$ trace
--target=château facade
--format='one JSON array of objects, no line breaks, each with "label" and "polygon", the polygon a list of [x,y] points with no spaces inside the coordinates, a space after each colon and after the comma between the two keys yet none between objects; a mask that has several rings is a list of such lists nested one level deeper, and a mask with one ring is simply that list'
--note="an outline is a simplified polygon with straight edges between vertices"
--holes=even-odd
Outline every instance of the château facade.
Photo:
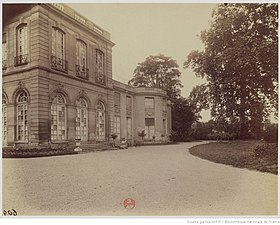
[{"label": "ch\u00e2teau facade", "polygon": [[145,139],[167,140],[171,129],[171,106],[164,91],[156,88],[132,87],[112,79],[112,49],[114,45],[110,38],[109,33],[64,4],[3,4],[2,63],[2,146],[10,146],[23,144],[34,145],[42,145],[50,143],[74,143],[78,140],[87,143],[107,143],[111,140],[110,136],[114,133],[118,135],[117,139],[126,138],[131,145],[140,138],[138,132],[144,130],[146,134]]}]

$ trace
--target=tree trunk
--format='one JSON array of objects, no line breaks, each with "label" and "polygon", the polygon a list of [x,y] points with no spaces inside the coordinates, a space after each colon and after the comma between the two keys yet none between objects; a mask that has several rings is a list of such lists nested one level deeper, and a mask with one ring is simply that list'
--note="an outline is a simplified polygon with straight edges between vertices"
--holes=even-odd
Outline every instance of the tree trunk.
[{"label": "tree trunk", "polygon": [[246,90],[246,78],[244,78],[241,74],[241,81],[240,86],[241,90],[240,103],[240,111],[239,109],[240,117],[240,123],[239,128],[240,126],[239,133],[239,138],[242,139],[246,139],[248,136],[248,128],[246,122],[246,114],[245,116],[246,108],[246,95],[247,97]]}]

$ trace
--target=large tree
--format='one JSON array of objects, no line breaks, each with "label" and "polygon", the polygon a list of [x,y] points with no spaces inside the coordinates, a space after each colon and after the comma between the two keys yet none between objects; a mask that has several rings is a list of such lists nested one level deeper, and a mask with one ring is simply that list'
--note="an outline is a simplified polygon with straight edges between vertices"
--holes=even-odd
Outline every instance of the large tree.
[{"label": "large tree", "polygon": [[273,106],[277,111],[278,92],[278,4],[220,4],[213,11],[211,24],[209,30],[201,32],[201,39],[205,46],[205,51],[194,51],[189,54],[183,67],[191,67],[197,76],[208,79],[208,93],[212,116],[217,119],[221,117],[227,121],[234,121],[238,120],[239,128],[239,138],[246,138],[249,132],[258,135],[263,123],[267,118]]},{"label": "large tree", "polygon": [[166,91],[169,98],[172,100],[176,98],[180,95],[180,89],[182,86],[181,82],[179,79],[181,72],[179,71],[179,67],[176,61],[170,57],[165,56],[160,54],[156,56],[150,56],[146,58],[144,62],[138,64],[134,72],[134,77],[127,83],[130,85],[136,87],[155,87],[160,88]]},{"label": "large tree", "polygon": [[196,117],[191,106],[190,107],[189,102],[186,98],[180,97],[175,99],[174,100],[172,106],[172,132],[173,130],[172,136],[173,140],[178,141],[187,141],[189,138],[192,124],[196,119]]},{"label": "large tree", "polygon": [[172,103],[171,109],[172,111],[172,139],[176,141],[184,141],[188,137],[191,126],[195,118],[194,114],[188,100],[184,98],[180,95],[180,88],[183,87],[179,78],[181,73],[179,70],[179,67],[175,60],[170,57],[165,56],[161,54],[160,55],[147,57],[145,61],[141,63],[139,63],[134,72],[134,77],[130,80],[128,84],[135,87],[156,87],[165,90],[169,99]]}]

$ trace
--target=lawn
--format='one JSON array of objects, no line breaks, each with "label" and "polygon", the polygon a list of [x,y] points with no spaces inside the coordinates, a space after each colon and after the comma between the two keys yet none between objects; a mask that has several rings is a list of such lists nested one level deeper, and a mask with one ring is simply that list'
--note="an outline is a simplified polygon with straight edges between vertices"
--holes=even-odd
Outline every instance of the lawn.
[{"label": "lawn", "polygon": [[253,170],[257,170],[263,172],[268,172],[274,174],[278,174],[277,144],[269,144],[270,150],[262,154],[256,154],[255,150],[258,145],[262,145],[264,142],[253,140],[248,140],[244,141],[239,141],[219,142],[215,142],[196,146],[191,148],[190,151],[191,154],[199,157],[205,159],[218,163],[235,166],[233,167],[245,168]]}]

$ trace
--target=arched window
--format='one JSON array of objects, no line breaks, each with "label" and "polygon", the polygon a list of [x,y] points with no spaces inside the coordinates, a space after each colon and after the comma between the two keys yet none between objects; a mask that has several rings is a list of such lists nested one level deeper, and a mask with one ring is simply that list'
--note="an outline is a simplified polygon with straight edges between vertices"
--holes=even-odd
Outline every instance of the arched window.
[{"label": "arched window", "polygon": [[66,138],[66,103],[65,99],[63,95],[58,93],[53,100],[51,106],[51,140],[65,140]]},{"label": "arched window", "polygon": [[76,139],[80,139],[83,141],[87,141],[88,139],[88,109],[86,100],[84,98],[80,98],[77,102],[77,106],[76,109],[77,113],[76,118]]},{"label": "arched window", "polygon": [[25,92],[27,91],[21,91],[18,96],[17,99],[17,140],[20,141],[27,141],[28,139],[28,98],[28,94]]},{"label": "arched window", "polygon": [[6,145],[7,139],[7,99],[5,95],[2,95],[2,141],[3,145]]},{"label": "arched window", "polygon": [[26,64],[28,60],[27,59],[27,53],[28,55],[27,46],[27,24],[23,23],[25,24],[21,24],[17,27],[16,32],[17,37],[16,52],[15,65],[19,65]]},{"label": "arched window", "polygon": [[96,138],[99,140],[105,140],[105,107],[103,103],[101,102],[100,101],[97,105],[96,120]]}]

